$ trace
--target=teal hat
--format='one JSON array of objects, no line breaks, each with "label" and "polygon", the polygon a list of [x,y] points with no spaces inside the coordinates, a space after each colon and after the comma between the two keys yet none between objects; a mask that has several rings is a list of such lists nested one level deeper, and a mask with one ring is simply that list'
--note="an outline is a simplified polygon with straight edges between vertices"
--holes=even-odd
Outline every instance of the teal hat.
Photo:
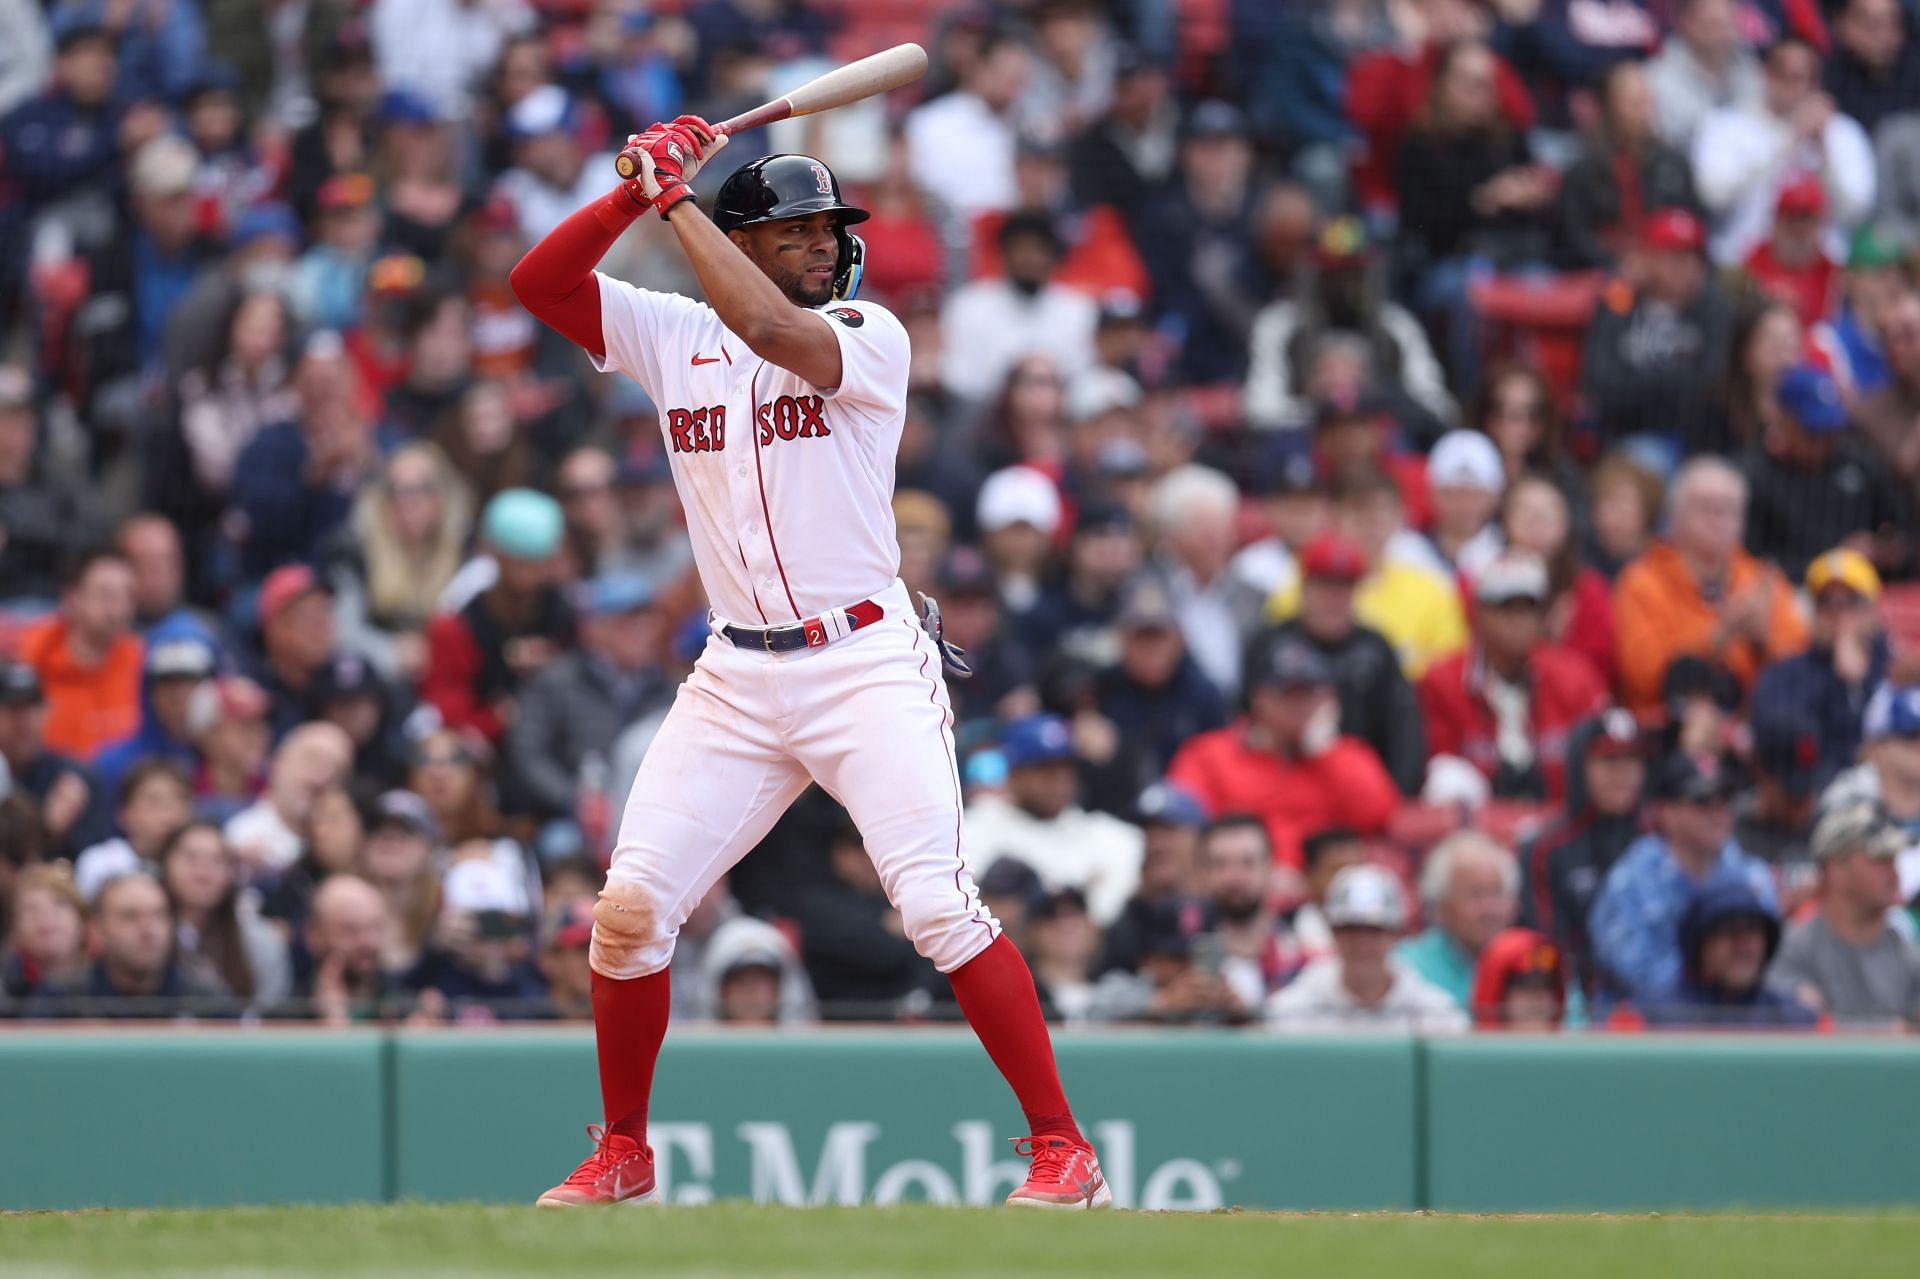
[{"label": "teal hat", "polygon": [[540,560],[553,555],[559,546],[563,529],[563,517],[559,504],[546,494],[528,488],[514,488],[497,493],[487,504],[482,519],[482,534],[496,554],[515,559]]},{"label": "teal hat", "polygon": [[1859,227],[1850,238],[1846,265],[1850,269],[1879,269],[1899,266],[1902,261],[1901,248],[1876,230],[1869,222]]}]

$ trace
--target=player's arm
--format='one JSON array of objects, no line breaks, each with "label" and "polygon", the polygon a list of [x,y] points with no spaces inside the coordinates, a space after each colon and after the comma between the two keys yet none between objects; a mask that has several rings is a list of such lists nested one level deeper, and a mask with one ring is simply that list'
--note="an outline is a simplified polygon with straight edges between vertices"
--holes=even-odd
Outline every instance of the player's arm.
[{"label": "player's arm", "polygon": [[843,374],[841,348],[825,317],[796,305],[691,201],[676,204],[668,217],[715,313],[758,356],[797,375],[818,388],[831,389],[839,387]]},{"label": "player's arm", "polygon": [[823,317],[797,306],[698,209],[687,180],[728,141],[698,117],[682,116],[670,125],[656,125],[634,140],[628,151],[638,157],[641,174],[633,181],[642,195],[672,225],[714,312],[754,353],[824,389],[839,388],[843,371],[839,343]]},{"label": "player's arm", "polygon": [[630,184],[623,184],[567,218],[531,248],[510,273],[509,282],[516,297],[529,312],[601,360],[606,354],[599,285],[593,270],[609,249],[648,205],[629,192]]}]

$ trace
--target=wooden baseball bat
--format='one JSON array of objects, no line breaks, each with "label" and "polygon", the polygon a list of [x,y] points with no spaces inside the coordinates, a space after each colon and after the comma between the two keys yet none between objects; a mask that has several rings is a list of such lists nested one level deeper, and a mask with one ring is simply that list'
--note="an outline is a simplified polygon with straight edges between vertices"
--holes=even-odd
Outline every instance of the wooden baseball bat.
[{"label": "wooden baseball bat", "polygon": [[[791,117],[808,115],[841,106],[914,82],[924,74],[928,65],[927,53],[916,43],[904,43],[836,68],[771,101],[714,125],[719,134],[732,134]],[[625,149],[616,156],[615,166],[620,179],[631,180],[641,172],[637,154]]]}]

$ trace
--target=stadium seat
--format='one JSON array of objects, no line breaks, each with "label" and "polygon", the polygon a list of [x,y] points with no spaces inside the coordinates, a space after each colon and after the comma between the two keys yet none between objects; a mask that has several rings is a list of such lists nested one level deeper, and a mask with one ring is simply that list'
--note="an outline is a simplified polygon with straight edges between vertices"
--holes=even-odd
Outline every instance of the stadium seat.
[{"label": "stadium seat", "polygon": [[1579,383],[1585,331],[1606,276],[1598,271],[1544,276],[1498,274],[1471,286],[1471,303],[1481,324],[1483,349],[1489,358],[1504,356],[1521,359],[1539,369],[1564,405],[1571,400]]}]

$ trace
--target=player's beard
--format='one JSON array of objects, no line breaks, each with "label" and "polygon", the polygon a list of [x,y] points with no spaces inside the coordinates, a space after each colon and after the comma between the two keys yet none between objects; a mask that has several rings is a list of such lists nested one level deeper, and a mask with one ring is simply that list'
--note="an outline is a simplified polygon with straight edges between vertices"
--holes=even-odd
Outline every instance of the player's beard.
[{"label": "player's beard", "polygon": [[789,300],[797,306],[810,309],[821,306],[831,299],[833,286],[832,276],[821,280],[809,274],[790,272],[776,268],[769,271],[770,278]]}]

